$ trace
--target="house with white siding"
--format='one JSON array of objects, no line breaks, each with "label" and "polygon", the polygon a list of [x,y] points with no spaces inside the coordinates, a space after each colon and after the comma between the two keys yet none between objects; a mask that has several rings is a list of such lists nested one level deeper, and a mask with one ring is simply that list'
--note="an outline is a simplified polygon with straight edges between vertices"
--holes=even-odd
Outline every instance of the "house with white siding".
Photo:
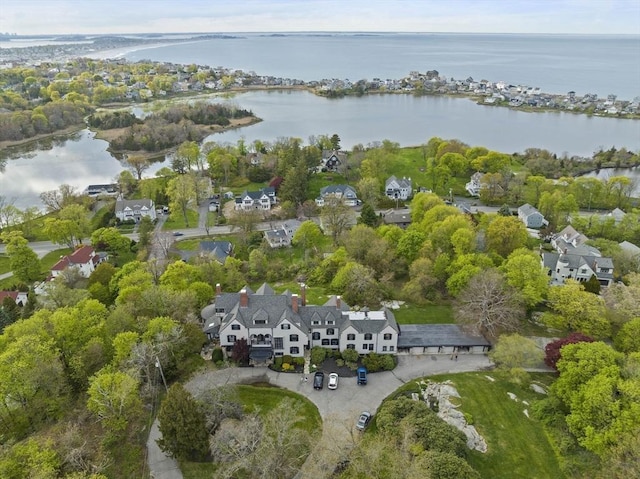
[{"label": "house with white siding", "polygon": [[156,218],[156,209],[153,200],[148,199],[125,200],[120,198],[116,200],[115,207],[115,216],[121,221],[133,221],[137,223],[144,217],[149,217],[153,222]]},{"label": "house with white siding", "polygon": [[393,175],[387,179],[385,183],[385,195],[389,198],[393,200],[397,199],[402,200],[406,200],[412,196],[413,189],[412,188],[412,182],[411,178],[404,177],[400,180]]},{"label": "house with white siding", "polygon": [[356,191],[352,186],[344,184],[339,184],[337,185],[329,185],[321,189],[319,198],[318,196],[315,201],[317,205],[321,207],[325,205],[327,198],[332,197],[342,199],[347,206],[356,206],[360,204],[360,200],[358,200]]},{"label": "house with white siding", "polygon": [[250,346],[250,359],[256,363],[271,361],[274,357],[286,355],[301,357],[307,349],[318,346],[336,350],[355,349],[362,355],[370,352],[396,354],[399,328],[392,311],[386,308],[378,311],[353,311],[339,297],[333,297],[322,306],[306,304],[306,290],[303,285],[299,296],[288,291],[278,295],[266,282],[255,293],[247,286],[237,293],[224,293],[217,284],[214,313],[205,323],[204,332],[210,337],[218,336],[223,350],[230,354],[236,341],[244,338]]}]

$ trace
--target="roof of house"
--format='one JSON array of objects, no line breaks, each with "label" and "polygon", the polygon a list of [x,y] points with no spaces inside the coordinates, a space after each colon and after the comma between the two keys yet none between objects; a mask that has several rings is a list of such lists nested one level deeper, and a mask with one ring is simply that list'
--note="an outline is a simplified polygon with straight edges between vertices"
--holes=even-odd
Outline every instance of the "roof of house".
[{"label": "roof of house", "polygon": [[399,188],[409,188],[409,190],[412,186],[412,182],[411,178],[406,178],[398,179],[394,174],[387,179],[385,184],[385,188],[389,187],[390,183],[395,182],[398,184]]},{"label": "roof of house", "polygon": [[228,241],[201,241],[199,245],[199,252],[202,254],[208,254],[214,256],[219,262],[224,263],[227,257],[230,256],[233,250],[233,244]]},{"label": "roof of house", "polygon": [[383,214],[383,221],[388,224],[398,224],[411,223],[411,215],[409,210],[390,210]]},{"label": "roof of house", "polygon": [[631,253],[635,255],[640,254],[640,247],[639,247],[632,243],[628,241],[624,241],[620,243],[619,244],[619,245],[623,250]]},{"label": "roof of house", "polygon": [[139,210],[145,208],[152,209],[154,204],[151,199],[135,199],[131,200],[117,199],[115,205],[115,211],[123,211],[127,208],[135,210]]},{"label": "roof of house", "polygon": [[541,214],[536,208],[531,205],[527,203],[526,203],[518,208],[518,212],[523,214],[526,218],[527,217],[535,213]]},{"label": "roof of house", "polygon": [[17,300],[19,292],[17,291],[0,291],[0,306],[4,300],[4,299],[8,297],[13,299],[15,301]]},{"label": "roof of house", "polygon": [[329,185],[322,188],[320,192],[320,196],[323,197],[327,195],[336,194],[341,194],[346,197],[347,193],[351,193],[356,197],[356,191],[352,186],[345,184],[340,184],[336,185]]},{"label": "roof of house", "polygon": [[60,259],[50,270],[61,271],[71,266],[87,264],[90,262],[96,263],[100,260],[95,254],[93,247],[89,246],[81,246],[70,254]]},{"label": "roof of house", "polygon": [[460,347],[471,346],[490,346],[490,344],[483,336],[475,336],[465,333],[457,325],[451,324],[417,324],[415,325],[401,325],[398,340],[398,348],[423,347],[448,346]]},{"label": "roof of house", "polygon": [[[607,278],[612,279],[614,266],[611,258],[577,254],[561,254],[549,252],[543,252],[543,266],[555,271],[558,261],[564,263],[571,269],[578,269],[587,266],[596,273],[596,276],[601,279]],[[605,268],[609,269],[609,273],[597,272],[596,269],[598,268]]]}]

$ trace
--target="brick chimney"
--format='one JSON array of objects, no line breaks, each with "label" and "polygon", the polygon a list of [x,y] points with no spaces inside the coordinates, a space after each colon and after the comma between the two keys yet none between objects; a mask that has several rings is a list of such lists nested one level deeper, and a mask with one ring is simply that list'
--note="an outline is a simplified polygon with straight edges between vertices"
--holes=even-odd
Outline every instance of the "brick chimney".
[{"label": "brick chimney", "polygon": [[299,306],[298,299],[298,295],[296,294],[292,294],[291,298],[292,304],[292,309],[294,313],[298,313]]},{"label": "brick chimney", "polygon": [[336,308],[339,310],[341,310],[341,296],[337,295],[339,296],[336,296]]},{"label": "brick chimney", "polygon": [[242,289],[240,292],[240,307],[247,307],[249,301],[247,291],[246,289]]},{"label": "brick chimney", "polygon": [[216,295],[218,295],[222,294],[222,290],[221,285],[222,284],[218,283],[216,285]]},{"label": "brick chimney", "polygon": [[301,285],[301,304],[302,306],[306,306],[306,286],[303,282]]}]

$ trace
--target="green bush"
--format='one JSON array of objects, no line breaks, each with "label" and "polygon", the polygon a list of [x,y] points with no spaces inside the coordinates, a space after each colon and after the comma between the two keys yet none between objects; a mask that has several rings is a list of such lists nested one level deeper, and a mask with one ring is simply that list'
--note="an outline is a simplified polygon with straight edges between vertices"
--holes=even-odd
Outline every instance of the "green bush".
[{"label": "green bush", "polygon": [[279,370],[283,369],[282,368],[283,362],[283,357],[275,357],[273,365],[274,369]]},{"label": "green bush", "polygon": [[222,349],[218,347],[217,347],[213,349],[212,354],[212,361],[217,364],[218,362],[222,362],[224,359],[224,357]]},{"label": "green bush", "polygon": [[303,357],[296,357],[294,358],[293,359],[293,364],[297,365],[298,366],[304,366],[305,360],[305,358]]},{"label": "green bush", "polygon": [[292,363],[293,359],[291,355],[285,355],[283,356],[282,357],[282,362],[285,363]]},{"label": "green bush", "polygon": [[317,346],[316,346],[311,349],[310,357],[312,365],[313,364],[317,366],[319,366],[325,359],[327,355],[327,349]]},{"label": "green bush", "polygon": [[336,359],[336,365],[339,367],[343,367],[345,365],[345,361],[342,359]]},{"label": "green bush", "polygon": [[396,359],[393,355],[385,354],[386,355],[382,355],[381,361],[382,369],[385,370],[392,370],[395,368],[396,364]]},{"label": "green bush", "polygon": [[375,372],[379,371],[383,369],[382,363],[383,359],[382,360],[382,355],[372,352],[363,357],[362,362],[369,372]]},{"label": "green bush", "polygon": [[345,363],[348,368],[353,371],[355,371],[358,367],[358,363],[354,361],[346,361]]},{"label": "green bush", "polygon": [[354,349],[346,349],[342,351],[341,355],[344,360],[350,362],[356,362],[359,358],[359,353]]}]

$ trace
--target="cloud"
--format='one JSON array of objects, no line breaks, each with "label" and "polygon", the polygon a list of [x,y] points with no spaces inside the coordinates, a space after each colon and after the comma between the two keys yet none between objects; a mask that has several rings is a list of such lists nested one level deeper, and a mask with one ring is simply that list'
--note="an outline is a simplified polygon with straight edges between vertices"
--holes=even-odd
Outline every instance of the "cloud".
[{"label": "cloud", "polygon": [[180,2],[165,0],[2,0],[0,11],[0,31],[24,34],[175,32],[334,31],[482,32],[511,33],[629,33],[640,34],[640,3],[636,0],[546,0],[513,1],[493,0],[391,0],[184,0]]}]

